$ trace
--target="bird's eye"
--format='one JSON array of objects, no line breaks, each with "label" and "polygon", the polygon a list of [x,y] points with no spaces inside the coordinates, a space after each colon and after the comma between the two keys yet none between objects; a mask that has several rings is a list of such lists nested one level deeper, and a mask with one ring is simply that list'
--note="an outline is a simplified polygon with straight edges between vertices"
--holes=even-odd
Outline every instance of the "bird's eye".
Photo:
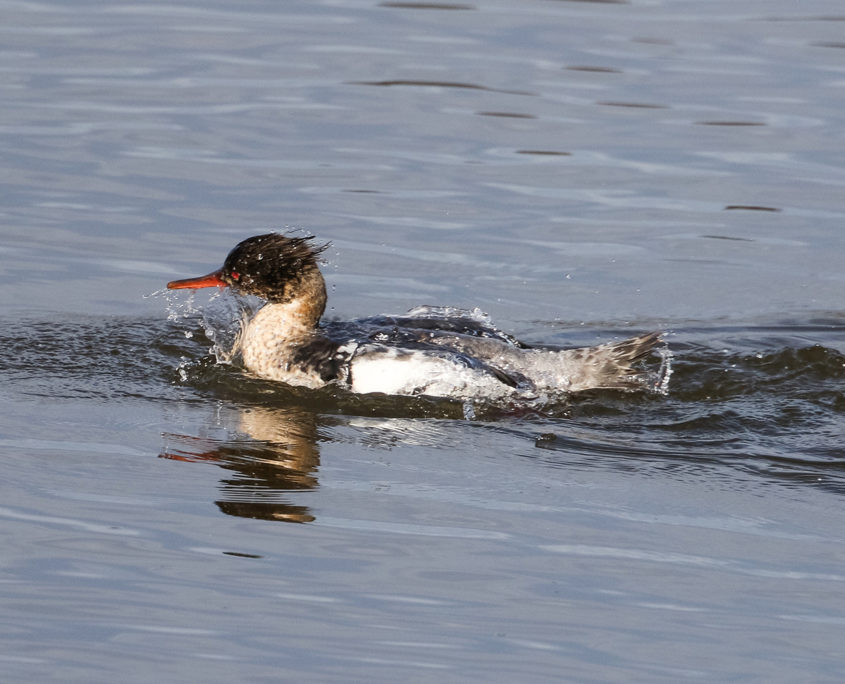
[{"label": "bird's eye", "polygon": [[238,281],[240,278],[240,273],[239,273],[236,271],[232,271],[231,273],[231,277],[234,281]]}]

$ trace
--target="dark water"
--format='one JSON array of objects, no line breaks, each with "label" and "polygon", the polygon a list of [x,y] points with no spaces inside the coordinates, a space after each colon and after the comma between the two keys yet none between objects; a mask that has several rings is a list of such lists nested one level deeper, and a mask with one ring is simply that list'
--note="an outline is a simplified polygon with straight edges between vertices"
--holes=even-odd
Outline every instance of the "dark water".
[{"label": "dark water", "polygon": [[[13,682],[306,681],[840,682],[843,675],[845,520],[845,316],[842,305],[844,11],[838,2],[639,2],[231,3],[0,3],[0,250],[5,278],[0,294],[0,460],[1,466],[0,680]],[[482,308],[503,329],[531,343],[587,345],[653,329],[666,329],[674,367],[668,395],[587,392],[531,408],[476,406],[473,420],[459,402],[302,391],[248,377],[210,351],[231,338],[232,298],[155,294],[168,279],[211,271],[236,241],[269,227],[306,231],[333,242],[326,271],[333,319],[399,312],[423,303]]]}]

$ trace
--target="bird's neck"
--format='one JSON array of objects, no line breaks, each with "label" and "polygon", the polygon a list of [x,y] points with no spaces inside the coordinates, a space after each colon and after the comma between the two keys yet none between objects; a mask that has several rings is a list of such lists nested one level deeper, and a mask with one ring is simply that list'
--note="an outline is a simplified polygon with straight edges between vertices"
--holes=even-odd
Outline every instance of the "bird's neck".
[{"label": "bird's neck", "polygon": [[290,348],[312,337],[324,312],[327,299],[325,285],[322,275],[316,270],[301,276],[296,288],[285,301],[278,302],[270,301],[261,308],[246,325],[242,333],[240,343],[245,363],[251,369],[256,370],[265,363],[268,358],[279,359],[290,353]]},{"label": "bird's neck", "polygon": [[324,312],[327,300],[325,282],[318,268],[313,268],[300,275],[286,290],[284,301],[269,301],[259,312],[256,317],[261,314],[274,317],[287,327],[308,330],[313,330],[318,324]]}]

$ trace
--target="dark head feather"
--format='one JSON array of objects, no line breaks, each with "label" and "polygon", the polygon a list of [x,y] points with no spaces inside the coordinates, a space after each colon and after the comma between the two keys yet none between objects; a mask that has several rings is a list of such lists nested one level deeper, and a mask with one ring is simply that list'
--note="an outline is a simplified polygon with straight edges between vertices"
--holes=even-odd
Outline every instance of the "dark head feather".
[{"label": "dark head feather", "polygon": [[315,272],[319,272],[318,257],[329,245],[316,245],[312,243],[314,236],[292,237],[275,232],[247,238],[234,247],[226,258],[221,273],[221,278],[231,287],[245,294],[255,295],[272,302],[285,302],[292,298],[306,279],[313,279]]}]

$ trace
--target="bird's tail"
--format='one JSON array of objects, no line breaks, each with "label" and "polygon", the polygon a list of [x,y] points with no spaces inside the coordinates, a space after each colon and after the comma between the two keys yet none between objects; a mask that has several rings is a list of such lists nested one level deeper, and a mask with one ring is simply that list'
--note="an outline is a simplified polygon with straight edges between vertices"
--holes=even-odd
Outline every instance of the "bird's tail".
[{"label": "bird's tail", "polygon": [[[657,348],[662,341],[660,332],[649,333],[617,342],[608,343],[581,350],[571,350],[583,353],[581,366],[584,370],[582,377],[572,377],[571,392],[583,389],[613,389],[630,391],[643,390],[650,390],[665,394],[668,389],[668,381],[671,374],[671,355],[667,347]],[[635,367],[638,362],[643,360],[655,350],[662,359],[658,370],[651,370]]]}]

